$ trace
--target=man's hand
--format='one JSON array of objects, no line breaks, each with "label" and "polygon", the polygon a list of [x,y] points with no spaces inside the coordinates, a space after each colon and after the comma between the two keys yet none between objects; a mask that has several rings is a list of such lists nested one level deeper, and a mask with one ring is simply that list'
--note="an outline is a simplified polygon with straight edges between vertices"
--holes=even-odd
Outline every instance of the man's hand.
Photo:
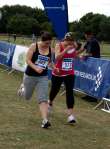
[{"label": "man's hand", "polygon": [[86,59],[90,56],[87,54],[83,54],[85,55],[81,55],[80,58],[82,60],[88,60]]}]

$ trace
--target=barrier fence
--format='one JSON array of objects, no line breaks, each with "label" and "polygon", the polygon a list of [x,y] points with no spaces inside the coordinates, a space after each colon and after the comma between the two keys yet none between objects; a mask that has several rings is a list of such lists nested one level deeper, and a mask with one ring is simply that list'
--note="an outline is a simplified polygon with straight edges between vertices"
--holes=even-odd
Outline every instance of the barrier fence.
[{"label": "barrier fence", "polygon": [[[75,84],[74,89],[80,91],[81,91],[91,96],[101,99],[101,103],[98,104],[100,105],[103,101],[106,106],[106,108],[105,110],[110,113],[110,74],[110,61],[106,59],[87,58],[86,60],[74,59],[73,64],[74,62],[75,74]],[[0,42],[0,64],[5,66],[19,71],[24,72],[24,71],[26,67],[26,55],[28,48],[29,47],[17,45],[1,41]],[[50,69],[48,73],[49,79],[51,78],[51,71]],[[96,109],[98,106],[97,104]]]}]

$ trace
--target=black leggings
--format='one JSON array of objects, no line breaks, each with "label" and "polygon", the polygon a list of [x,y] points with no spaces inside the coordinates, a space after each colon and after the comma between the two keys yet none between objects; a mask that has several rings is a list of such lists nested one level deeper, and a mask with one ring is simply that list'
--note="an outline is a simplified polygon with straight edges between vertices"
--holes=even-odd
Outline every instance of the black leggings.
[{"label": "black leggings", "polygon": [[63,76],[65,77],[60,77],[52,75],[51,83],[52,81],[51,88],[49,98],[51,102],[53,101],[60,89],[61,83],[62,85],[63,81],[66,89],[66,101],[67,107],[68,109],[73,108],[74,104],[74,97],[73,93],[74,81],[74,76],[73,75]]}]

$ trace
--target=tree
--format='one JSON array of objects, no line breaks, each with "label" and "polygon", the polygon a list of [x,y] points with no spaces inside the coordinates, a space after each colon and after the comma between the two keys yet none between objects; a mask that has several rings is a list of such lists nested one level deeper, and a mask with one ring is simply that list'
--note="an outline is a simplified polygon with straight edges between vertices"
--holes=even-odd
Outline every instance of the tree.
[{"label": "tree", "polygon": [[36,19],[30,18],[24,15],[17,14],[15,15],[8,20],[7,28],[9,33],[24,34],[29,35],[27,34],[32,34],[34,31],[36,34],[36,31],[39,35],[40,27],[39,23],[35,20]]},{"label": "tree", "polygon": [[100,24],[100,33],[98,35],[100,40],[110,41],[110,17],[107,18],[106,16],[104,19],[103,17],[103,20]]},{"label": "tree", "polygon": [[52,24],[48,22],[44,22],[43,24],[42,22],[41,29],[49,32],[52,32]]},{"label": "tree", "polygon": [[[0,32],[3,33],[8,33],[6,32],[13,33],[26,34],[30,34],[34,33],[38,35],[39,35],[41,28],[42,24],[49,21],[48,20],[48,19],[44,11],[40,9],[36,8],[32,8],[30,7],[17,5],[13,6],[8,6],[6,5],[1,8],[0,9],[1,10],[3,15],[2,19],[0,23]],[[50,27],[51,27],[50,23],[49,25],[48,29],[48,30],[52,30],[50,29],[49,28]]]},{"label": "tree", "polygon": [[84,32],[88,30],[91,30],[96,36],[97,37],[101,40],[109,40],[110,38],[109,39],[110,27],[110,23],[109,19],[110,20],[107,16],[100,14],[94,14],[91,12],[92,13],[88,13],[82,17],[79,21],[80,22],[76,21],[72,22],[70,25],[70,31],[74,32],[75,37],[81,39],[85,38],[84,37]]},{"label": "tree", "polygon": [[36,8],[34,9],[33,18],[34,18],[41,24],[45,22],[48,22],[48,18],[45,12],[46,11],[44,11],[40,9]]}]

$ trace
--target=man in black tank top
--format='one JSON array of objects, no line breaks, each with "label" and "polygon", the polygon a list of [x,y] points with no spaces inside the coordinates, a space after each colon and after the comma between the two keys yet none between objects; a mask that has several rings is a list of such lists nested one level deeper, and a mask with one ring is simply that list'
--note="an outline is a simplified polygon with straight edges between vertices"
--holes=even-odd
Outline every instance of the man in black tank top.
[{"label": "man in black tank top", "polygon": [[41,34],[41,41],[37,43],[32,44],[29,49],[27,53],[26,59],[27,65],[27,67],[24,75],[23,82],[21,85],[20,89],[18,90],[18,94],[25,97],[28,101],[31,98],[34,90],[34,88],[37,93],[37,99],[38,101],[41,114],[43,120],[42,121],[41,127],[43,128],[47,128],[52,125],[50,123],[48,120],[48,64],[50,63],[51,55],[51,51],[50,46],[52,38],[50,34],[51,33],[45,32]]}]

